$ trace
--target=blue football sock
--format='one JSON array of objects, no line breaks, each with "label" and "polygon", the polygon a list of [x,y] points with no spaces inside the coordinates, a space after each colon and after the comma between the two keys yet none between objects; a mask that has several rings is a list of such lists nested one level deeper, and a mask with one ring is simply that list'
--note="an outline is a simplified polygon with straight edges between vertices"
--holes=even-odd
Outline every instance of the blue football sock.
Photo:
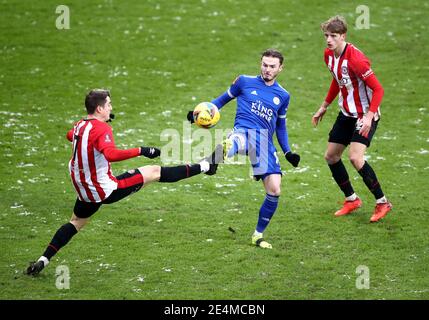
[{"label": "blue football sock", "polygon": [[258,222],[256,227],[256,231],[262,233],[264,232],[276,210],[278,203],[279,196],[275,196],[267,194],[266,195],[265,199],[260,209]]}]

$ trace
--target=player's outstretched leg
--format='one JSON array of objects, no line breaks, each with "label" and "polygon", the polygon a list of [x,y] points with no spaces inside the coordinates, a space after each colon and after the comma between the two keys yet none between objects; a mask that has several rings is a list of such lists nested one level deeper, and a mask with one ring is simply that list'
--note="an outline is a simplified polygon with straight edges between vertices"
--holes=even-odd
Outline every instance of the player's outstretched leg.
[{"label": "player's outstretched leg", "polygon": [[[49,263],[52,257],[63,247],[70,241],[72,237],[78,233],[88,222],[90,218],[81,218],[77,216],[73,213],[70,221],[59,228],[46,248],[42,256],[35,262],[31,262],[29,266],[25,271],[26,274],[35,276],[41,272]],[[74,212],[81,212],[82,208],[79,204],[85,204],[77,199],[74,209]],[[89,215],[89,216],[98,210],[99,206],[95,206],[91,205],[93,211]]]},{"label": "player's outstretched leg", "polygon": [[213,175],[215,174],[217,170],[218,164],[223,162],[224,160],[224,150],[223,145],[219,144],[218,144],[215,149],[213,153],[209,156],[203,159],[205,160],[202,161],[206,161],[209,165],[209,169],[204,173],[208,175]]},{"label": "player's outstretched leg", "polygon": [[219,163],[223,162],[222,153],[222,145],[219,144],[213,153],[196,164],[167,167],[155,165],[151,166],[146,166],[138,168],[143,177],[144,183],[146,185],[153,182],[172,183],[195,176],[196,175],[203,173],[210,175],[215,175]]},{"label": "player's outstretched leg", "polygon": [[222,142],[223,150],[223,158],[224,160],[228,158],[228,157],[232,157],[237,151],[233,148],[237,149],[236,144],[237,143],[233,142],[229,137]]},{"label": "player's outstretched leg", "polygon": [[31,275],[35,276],[39,274],[43,269],[45,266],[43,261],[39,260],[39,261],[35,262],[37,261],[30,262],[30,264],[28,268],[27,268],[25,272],[27,275]]},{"label": "player's outstretched leg", "polygon": [[240,152],[244,152],[245,147],[247,142],[246,143],[246,138],[244,134],[240,133],[234,133],[229,137],[222,142],[223,148],[223,159],[225,160],[232,157],[236,154]]},{"label": "player's outstretched leg", "polygon": [[78,232],[75,226],[70,222],[68,222],[59,228],[49,244],[46,248],[42,256],[35,262],[31,262],[25,272],[28,275],[36,276],[48,265],[50,260],[61,248],[67,244],[74,235]]},{"label": "player's outstretched leg", "polygon": [[162,183],[171,183],[179,181],[199,174],[204,173],[208,175],[214,175],[217,170],[218,164],[223,161],[222,156],[222,145],[219,144],[211,155],[205,158],[197,164],[187,165],[182,165],[170,167],[148,166],[142,167],[138,169],[142,174],[144,178],[145,184],[150,183],[148,182],[158,181]]}]

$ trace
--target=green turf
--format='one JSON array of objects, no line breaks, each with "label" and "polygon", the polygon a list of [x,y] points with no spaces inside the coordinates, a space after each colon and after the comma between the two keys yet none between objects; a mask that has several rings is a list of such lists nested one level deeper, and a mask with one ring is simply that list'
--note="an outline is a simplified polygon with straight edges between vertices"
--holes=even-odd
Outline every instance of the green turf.
[{"label": "green turf", "polygon": [[[57,30],[55,26],[57,1],[0,1],[0,293],[0,299],[429,299],[428,181],[428,45],[427,24],[428,4],[424,1],[375,1],[370,4],[371,29],[365,31],[354,28],[359,1],[140,1],[70,1],[71,25],[70,30]],[[264,236],[273,244],[274,250],[262,250],[249,245],[263,195],[262,185],[248,179],[248,165],[222,165],[215,177],[198,176],[176,184],[154,184],[120,203],[102,208],[87,227],[66,246],[36,279],[21,274],[30,260],[38,258],[56,230],[70,218],[75,196],[67,171],[71,148],[64,134],[84,113],[83,96],[92,87],[110,88],[117,120],[112,123],[118,147],[133,147],[141,144],[163,146],[161,131],[173,128],[182,133],[183,119],[197,102],[210,100],[223,92],[237,75],[258,73],[260,52],[269,47],[279,48],[286,57],[285,69],[278,80],[291,94],[288,122],[289,137],[294,149],[303,156],[299,169],[294,169],[282,158],[281,163],[285,173],[279,208]],[[349,21],[348,39],[368,55],[385,90],[382,120],[367,156],[395,210],[383,221],[374,225],[368,222],[375,202],[345,156],[344,161],[364,205],[356,214],[340,218],[332,217],[343,197],[332,179],[323,158],[328,133],[338,111],[334,104],[319,127],[312,129],[311,117],[325,97],[331,77],[323,63],[324,40],[318,25],[333,14],[343,14]],[[70,269],[70,290],[60,290],[55,287],[55,270],[61,264]],[[371,273],[369,290],[356,288],[356,267],[366,265]],[[137,158],[112,165],[115,173],[146,164],[156,164],[160,161]],[[232,128],[236,103],[231,103],[222,110],[222,118],[216,129]]]}]

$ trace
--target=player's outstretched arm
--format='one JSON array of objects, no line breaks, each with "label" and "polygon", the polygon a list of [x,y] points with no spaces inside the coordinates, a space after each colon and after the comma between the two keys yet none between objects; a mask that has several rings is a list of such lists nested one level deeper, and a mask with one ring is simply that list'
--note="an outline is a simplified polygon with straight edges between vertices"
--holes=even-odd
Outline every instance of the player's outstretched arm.
[{"label": "player's outstretched arm", "polygon": [[[219,110],[226,104],[233,99],[235,98],[229,94],[228,91],[224,93],[217,98],[211,101]],[[193,111],[188,111],[187,115],[187,119],[191,124],[194,123]]]},{"label": "player's outstretched arm", "polygon": [[187,115],[187,119],[191,124],[195,122],[194,119],[193,115],[193,111],[191,110],[192,111],[188,111]]},{"label": "player's outstretched arm", "polygon": [[153,147],[146,147],[142,146],[141,148],[140,146],[140,155],[148,158],[153,159],[160,156],[161,154],[161,150],[157,148]]},{"label": "player's outstretched arm", "polygon": [[107,147],[101,151],[105,157],[109,162],[116,162],[126,160],[134,157],[143,156],[152,159],[160,156],[161,152],[160,149],[152,147],[143,147],[121,150],[123,149],[116,149],[116,147]]}]

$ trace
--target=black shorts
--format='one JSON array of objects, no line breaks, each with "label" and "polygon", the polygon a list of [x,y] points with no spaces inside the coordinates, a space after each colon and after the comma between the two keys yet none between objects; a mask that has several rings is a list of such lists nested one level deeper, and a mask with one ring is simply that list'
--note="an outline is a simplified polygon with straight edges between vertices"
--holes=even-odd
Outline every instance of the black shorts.
[{"label": "black shorts", "polygon": [[[140,190],[144,183],[143,178],[139,170],[138,169],[134,169],[115,177],[118,181],[118,189],[114,190],[107,198],[100,202],[86,202],[82,201],[77,197],[74,208],[74,213],[77,217],[82,218],[87,218],[93,215],[99,209],[102,204],[110,204],[118,201]],[[137,176],[140,175],[141,177]]]},{"label": "black shorts", "polygon": [[371,128],[367,138],[359,134],[360,128],[357,128],[356,125],[358,118],[348,117],[344,115],[340,112],[329,134],[328,142],[337,143],[347,146],[352,142],[358,142],[363,144],[369,147],[373,136],[374,136],[379,120],[375,121],[375,120],[372,121]]}]

